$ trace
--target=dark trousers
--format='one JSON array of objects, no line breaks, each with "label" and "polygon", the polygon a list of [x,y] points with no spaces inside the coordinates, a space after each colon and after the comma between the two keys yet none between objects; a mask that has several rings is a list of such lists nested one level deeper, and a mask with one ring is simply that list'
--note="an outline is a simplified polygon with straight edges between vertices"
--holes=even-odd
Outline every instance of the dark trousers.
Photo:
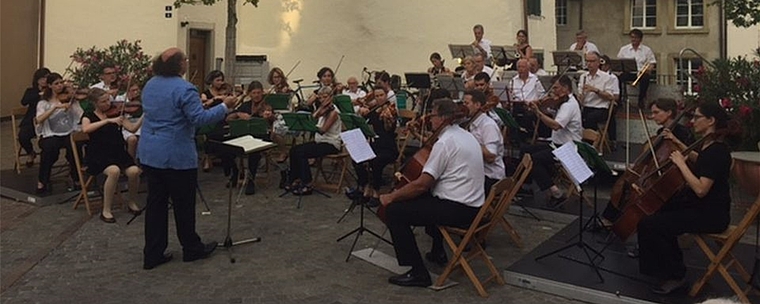
[{"label": "dark trousers", "polygon": [[[231,173],[230,180],[234,181],[238,179],[239,169],[237,165],[235,155],[229,154],[220,153],[218,155],[225,170],[229,169]],[[248,163],[248,169],[251,179],[254,180],[255,179],[259,163],[262,157],[261,153],[252,153],[247,155]]]},{"label": "dark trousers", "polygon": [[379,190],[382,184],[382,176],[384,167],[389,164],[394,162],[398,156],[398,151],[381,149],[375,149],[376,156],[377,157],[369,161],[369,167],[372,175],[371,184],[369,180],[369,172],[367,172],[367,165],[364,163],[358,164],[354,162],[354,168],[357,175],[357,183],[359,187],[363,187],[369,184],[374,190]]},{"label": "dark trousers", "polygon": [[493,179],[487,176],[485,177],[484,188],[486,196],[486,197],[488,196],[493,185],[497,183],[500,180],[496,179]]},{"label": "dark trousers", "polygon": [[607,119],[608,113],[608,109],[600,108],[584,107],[582,111],[582,124],[583,128],[596,130],[599,131],[599,125],[605,124]]},{"label": "dark trousers", "polygon": [[35,153],[32,143],[32,139],[36,137],[35,129],[33,125],[19,125],[18,140],[20,145],[24,151],[28,154]]},{"label": "dark trousers", "polygon": [[677,236],[686,233],[721,233],[727,228],[730,221],[729,210],[721,211],[703,206],[689,206],[685,200],[676,200],[668,203],[658,212],[641,220],[638,225],[638,236],[640,257],[639,268],[641,273],[664,280],[679,279],[684,278],[686,270],[683,260],[683,255],[677,241]]},{"label": "dark trousers", "polygon": [[387,223],[392,239],[397,260],[400,266],[411,266],[415,269],[425,269],[424,264],[415,239],[411,226],[426,226],[425,232],[433,238],[432,252],[444,252],[442,236],[436,225],[454,226],[466,228],[470,225],[479,211],[479,208],[467,206],[456,202],[439,199],[427,193],[410,201],[396,202],[388,205],[386,211]]},{"label": "dark trousers", "polygon": [[332,144],[324,143],[308,142],[292,147],[290,151],[290,181],[291,183],[297,179],[300,179],[303,184],[310,184],[312,181],[311,169],[308,163],[308,159],[312,158],[316,158],[331,154],[335,154],[339,152]]},{"label": "dark trousers", "polygon": [[76,167],[70,142],[69,136],[51,136],[39,139],[39,145],[41,149],[41,158],[38,179],[43,185],[48,186],[50,182],[50,177],[52,168],[59,156],[61,147],[66,149],[66,156],[69,166],[70,176],[73,182],[78,182],[78,173]]},{"label": "dark trousers", "polygon": [[178,238],[183,249],[183,255],[191,255],[198,254],[203,251],[203,245],[195,229],[196,216],[195,211],[196,199],[197,169],[180,170],[155,168],[145,165],[141,165],[147,181],[148,192],[145,216],[145,233],[144,262],[150,264],[161,260],[168,244],[168,203],[170,198],[172,203]]},{"label": "dark trousers", "polygon": [[533,162],[533,168],[530,174],[530,178],[537,184],[542,191],[550,188],[554,184],[553,179],[556,173],[556,169],[554,157],[552,153],[552,148],[547,144],[538,144],[524,147],[521,154],[522,155],[527,153],[531,155]]}]

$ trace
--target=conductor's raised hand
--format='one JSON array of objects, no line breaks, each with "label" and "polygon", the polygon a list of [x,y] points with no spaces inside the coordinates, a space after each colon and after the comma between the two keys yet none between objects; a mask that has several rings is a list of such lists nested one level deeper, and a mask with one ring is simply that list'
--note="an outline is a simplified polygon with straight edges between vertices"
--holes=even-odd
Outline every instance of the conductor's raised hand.
[{"label": "conductor's raised hand", "polygon": [[234,96],[225,96],[223,102],[229,110],[235,107],[237,103],[238,98]]}]

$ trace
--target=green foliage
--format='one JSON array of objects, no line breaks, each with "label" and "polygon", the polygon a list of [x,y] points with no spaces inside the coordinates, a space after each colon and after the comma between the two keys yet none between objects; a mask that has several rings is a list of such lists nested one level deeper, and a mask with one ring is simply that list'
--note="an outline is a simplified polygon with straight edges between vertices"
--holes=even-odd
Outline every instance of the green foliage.
[{"label": "green foliage", "polygon": [[[732,21],[735,26],[742,27],[748,27],[760,23],[760,0],[725,0],[725,14],[727,19]],[[713,4],[720,5],[720,0],[716,0]]]},{"label": "green foliage", "polygon": [[[212,5],[222,0],[175,0],[174,2],[174,6],[175,8],[179,8],[183,5],[194,5],[199,4],[208,5]],[[256,7],[258,7],[258,4],[259,0],[244,0],[243,4],[251,4]]]},{"label": "green foliage", "polygon": [[66,71],[71,73],[73,82],[80,87],[87,87],[100,81],[100,76],[104,66],[113,66],[116,70],[117,80],[120,84],[135,83],[142,85],[151,76],[149,70],[151,63],[151,58],[143,52],[140,41],[130,42],[126,40],[122,40],[104,49],[97,49],[94,45],[88,49],[79,48],[70,56],[75,64]]},{"label": "green foliage", "polygon": [[[760,139],[760,60],[756,59],[752,61],[745,57],[740,56],[735,58],[713,60],[711,66],[701,68],[693,75],[697,80],[697,85],[692,89],[699,94],[690,98],[689,102],[706,101],[718,101],[734,119],[740,123],[743,133],[738,148],[740,150],[758,150],[757,144]],[[755,51],[760,57],[760,48]]]}]

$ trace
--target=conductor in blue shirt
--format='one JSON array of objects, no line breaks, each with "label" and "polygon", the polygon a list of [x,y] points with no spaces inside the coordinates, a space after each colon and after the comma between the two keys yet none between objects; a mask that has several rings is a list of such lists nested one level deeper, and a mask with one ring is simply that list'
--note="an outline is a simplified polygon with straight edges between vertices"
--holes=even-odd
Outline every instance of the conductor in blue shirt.
[{"label": "conductor in blue shirt", "polygon": [[142,132],[138,146],[138,156],[147,181],[148,190],[145,225],[144,269],[152,269],[171,260],[173,255],[165,253],[168,242],[168,201],[172,201],[177,233],[182,249],[184,262],[189,262],[208,257],[216,248],[217,242],[202,243],[195,229],[195,201],[197,177],[197,156],[194,137],[196,127],[214,123],[224,119],[229,109],[233,108],[236,101],[234,97],[228,97],[223,103],[208,109],[203,108],[198,91],[194,85],[182,78],[188,67],[187,56],[179,48],[169,48],[152,61],[152,69],[155,75],[145,85],[142,95],[142,102],[144,113]]}]

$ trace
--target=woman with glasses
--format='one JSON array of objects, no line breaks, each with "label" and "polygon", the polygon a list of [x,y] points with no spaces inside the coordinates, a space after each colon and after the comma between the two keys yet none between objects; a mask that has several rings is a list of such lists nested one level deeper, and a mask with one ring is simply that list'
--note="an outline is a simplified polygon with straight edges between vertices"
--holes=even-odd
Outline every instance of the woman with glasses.
[{"label": "woman with glasses", "polygon": [[41,194],[51,191],[50,178],[52,167],[58,159],[61,147],[66,149],[66,158],[69,164],[70,175],[74,188],[78,188],[78,173],[76,169],[69,139],[69,135],[76,130],[83,112],[78,102],[73,100],[74,88],[65,85],[61,75],[57,73],[50,73],[46,79],[48,86],[45,90],[41,100],[37,103],[36,110],[35,123],[37,127],[37,133],[40,137],[39,144],[41,151],[41,158],[36,192]]},{"label": "woman with glasses", "polygon": [[[683,233],[720,233],[726,230],[730,222],[730,211],[731,199],[728,179],[732,160],[730,153],[731,149],[726,141],[738,133],[738,122],[731,120],[725,110],[716,102],[706,102],[700,104],[695,111],[691,121],[694,132],[702,137],[702,141],[696,149],[685,155],[678,151],[671,153],[670,159],[680,172],[685,182],[683,189],[656,213],[641,220],[638,224],[638,238],[640,250],[639,270],[643,274],[658,278],[661,283],[652,290],[654,294],[667,294],[687,286],[685,278],[686,270],[683,260],[683,255],[676,238]],[[688,146],[677,138],[672,132],[664,133],[665,138],[672,140],[682,151]]]},{"label": "woman with glasses", "polygon": [[287,94],[292,91],[287,82],[287,78],[282,70],[278,67],[273,67],[270,71],[267,78],[267,82],[271,87],[272,93],[277,94]]}]

